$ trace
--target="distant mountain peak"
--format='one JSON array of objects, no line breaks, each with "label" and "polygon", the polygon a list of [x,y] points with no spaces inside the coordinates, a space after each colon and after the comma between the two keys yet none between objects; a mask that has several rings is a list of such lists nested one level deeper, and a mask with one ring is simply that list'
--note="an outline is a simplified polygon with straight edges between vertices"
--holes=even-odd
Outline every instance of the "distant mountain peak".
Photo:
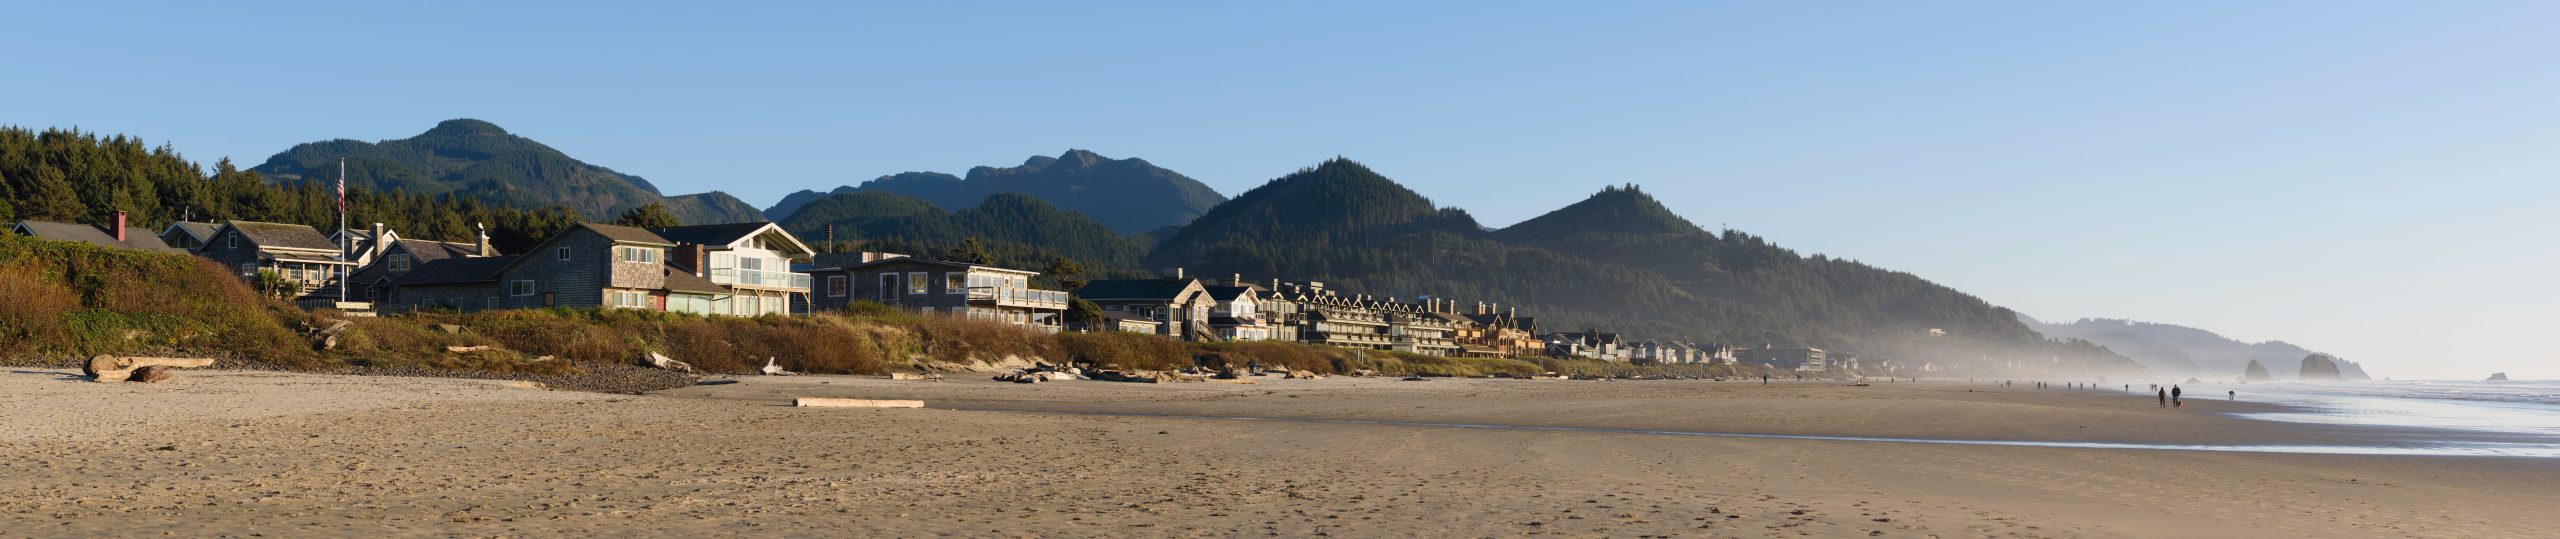
[{"label": "distant mountain peak", "polygon": [[1635,185],[1608,186],[1584,200],[1498,231],[1498,235],[1510,240],[1546,245],[1552,245],[1606,238],[1631,238],[1698,235],[1706,235],[1705,231],[1677,214]]},{"label": "distant mountain peak", "polygon": [[1090,169],[1111,160],[1092,151],[1080,149],[1070,149],[1056,158],[1055,163],[1064,163],[1079,169]]},{"label": "distant mountain peak", "polygon": [[[928,172],[886,176],[835,192],[880,190],[894,192],[921,199],[946,210],[958,211],[978,206],[992,194],[1023,193],[1065,210],[1082,213],[1119,233],[1134,233],[1188,222],[1227,198],[1201,182],[1136,158],[1113,159],[1086,149],[1068,149],[1055,157],[1031,156],[1015,167],[978,166],[969,169],[964,177]],[[769,217],[783,221],[823,197],[814,192],[792,194],[765,211]]]},{"label": "distant mountain peak", "polygon": [[447,120],[439,123],[421,136],[457,136],[490,135],[505,136],[511,134],[496,124],[482,120],[463,118]]}]

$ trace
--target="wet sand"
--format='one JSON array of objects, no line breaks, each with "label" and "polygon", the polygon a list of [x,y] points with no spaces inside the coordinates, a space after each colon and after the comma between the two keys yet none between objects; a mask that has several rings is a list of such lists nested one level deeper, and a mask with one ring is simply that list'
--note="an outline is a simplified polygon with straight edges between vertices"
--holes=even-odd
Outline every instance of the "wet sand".
[{"label": "wet sand", "polygon": [[[1817,435],[2206,444],[2348,443],[2357,431],[2231,419],[2214,413],[2253,405],[2196,399],[2184,411],[2160,410],[2138,395],[1939,384],[1516,381],[1253,378],[1254,384],[908,382],[846,377],[752,378],[643,396],[534,390],[483,381],[190,371],[170,385],[94,385],[46,371],[14,370],[0,379],[0,536],[309,536],[738,535],[771,536],[1799,536],[2260,537],[2555,536],[2560,522],[2544,505],[2560,496],[2560,460],[2515,458],[2364,456],[1948,445],[1359,424],[1339,420]],[[879,410],[790,408],[789,397],[920,398],[933,409]],[[1271,421],[1166,416],[1284,418]]]}]

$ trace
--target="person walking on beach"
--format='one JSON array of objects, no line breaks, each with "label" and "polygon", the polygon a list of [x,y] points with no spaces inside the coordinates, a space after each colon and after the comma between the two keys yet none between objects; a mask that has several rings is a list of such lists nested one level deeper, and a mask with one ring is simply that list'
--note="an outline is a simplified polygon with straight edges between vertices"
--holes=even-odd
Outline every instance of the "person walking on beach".
[{"label": "person walking on beach", "polygon": [[2236,401],[2236,390],[2227,391],[2227,400]]},{"label": "person walking on beach", "polygon": [[2160,408],[2168,408],[2168,392],[2164,389],[2159,391],[2158,396]]},{"label": "person walking on beach", "polygon": [[2170,391],[2171,400],[2174,406],[2183,409],[2182,394],[2182,389],[2178,386],[2173,385]]}]

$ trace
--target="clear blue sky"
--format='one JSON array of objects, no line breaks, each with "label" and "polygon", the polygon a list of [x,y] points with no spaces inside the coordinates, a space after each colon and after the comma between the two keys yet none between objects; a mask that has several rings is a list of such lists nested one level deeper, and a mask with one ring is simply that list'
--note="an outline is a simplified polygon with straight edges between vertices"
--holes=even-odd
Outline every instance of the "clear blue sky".
[{"label": "clear blue sky", "polygon": [[822,189],[904,170],[952,171],[1077,148],[1150,159],[1232,194],[1334,155],[1349,156],[1499,227],[1572,202],[1607,184],[1637,182],[1704,227],[1728,224],[1796,248],[1903,269],[2045,319],[2128,318],[2200,326],[2246,340],[2283,339],[2364,362],[2379,376],[2559,378],[2560,232],[2560,30],[2560,2],[1475,3],[1375,5],[1363,2],[967,3],[701,5],[453,3],[11,3],[0,10],[0,123],[136,134],[207,163],[226,155],[248,167],[300,141],[409,137],[446,118],[478,117],[679,193],[722,189],[762,206],[795,189]]}]

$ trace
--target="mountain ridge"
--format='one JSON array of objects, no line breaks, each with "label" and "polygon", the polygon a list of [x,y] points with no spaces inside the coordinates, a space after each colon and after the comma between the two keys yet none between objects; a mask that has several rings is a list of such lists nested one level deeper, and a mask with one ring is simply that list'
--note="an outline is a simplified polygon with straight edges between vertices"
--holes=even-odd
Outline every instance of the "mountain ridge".
[{"label": "mountain ridge", "polygon": [[626,209],[659,202],[704,221],[686,221],[692,223],[762,221],[762,213],[722,192],[680,195],[688,200],[673,200],[644,178],[581,161],[541,142],[514,134],[488,121],[464,118],[444,121],[414,137],[367,142],[343,138],[298,144],[251,169],[277,183],[334,182],[340,157],[345,159],[348,186],[372,190],[466,197],[497,205],[525,209],[567,206],[591,220],[606,220]]}]

